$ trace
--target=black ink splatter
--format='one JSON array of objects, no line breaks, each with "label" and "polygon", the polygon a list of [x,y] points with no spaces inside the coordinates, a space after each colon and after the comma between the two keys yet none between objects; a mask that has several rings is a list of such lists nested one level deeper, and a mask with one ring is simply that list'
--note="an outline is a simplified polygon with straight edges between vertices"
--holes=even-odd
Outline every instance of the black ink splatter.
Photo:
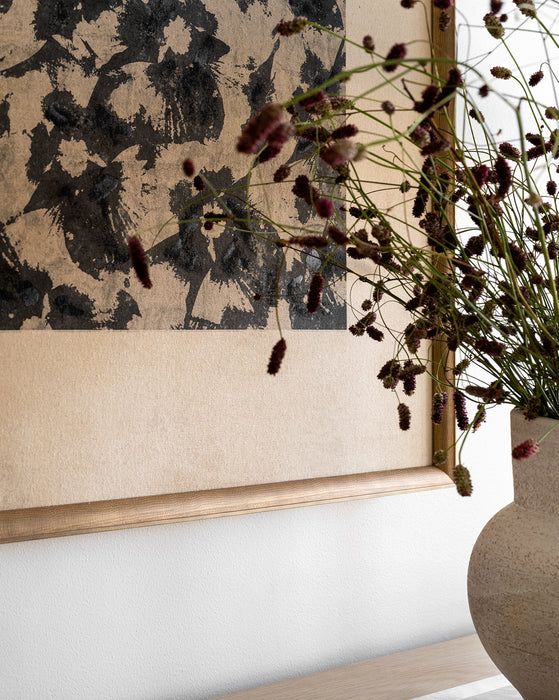
[{"label": "black ink splatter", "polygon": [[14,248],[9,241],[7,233],[4,228],[0,225],[0,329],[20,329],[25,320],[42,316],[45,295],[50,291],[51,286],[50,279],[46,272],[34,269],[27,264],[20,261]]},{"label": "black ink splatter", "polygon": [[[281,43],[270,33],[270,52],[259,65],[251,60],[241,84],[223,74],[232,50],[220,37],[217,18],[201,0],[39,0],[25,0],[33,4],[33,32],[41,47],[32,46],[21,62],[1,71],[17,91],[18,80],[32,72],[44,75],[51,87],[41,98],[42,118],[25,129],[30,143],[29,156],[20,157],[20,168],[34,190],[19,212],[0,227],[0,328],[20,328],[26,321],[55,328],[125,328],[141,315],[140,303],[131,296],[126,238],[141,231],[143,212],[136,204],[153,184],[141,183],[141,192],[131,192],[140,166],[153,182],[152,169],[159,167],[172,144],[220,142],[225,122],[224,92],[233,86],[252,114],[275,95],[276,53]],[[195,192],[183,178],[177,165],[177,180],[170,185],[170,209],[182,223],[149,251],[152,266],[165,266],[185,286],[184,319],[177,328],[262,328],[268,325],[272,306],[276,303],[277,273],[283,263],[282,250],[254,236],[253,227],[274,240],[276,231],[251,221],[251,231],[244,229],[247,213],[241,197],[224,195],[223,203],[233,219],[215,226],[211,233],[203,229],[202,216],[208,211],[211,194]],[[344,301],[328,297],[311,323],[303,309],[310,267],[304,256],[287,272],[286,293],[293,327],[344,327],[345,321]],[[10,239],[11,225],[19,221],[18,232],[28,229],[38,241],[56,236],[63,251],[56,276],[49,267],[34,269],[18,255],[19,246]],[[288,0],[292,12],[341,30],[341,11],[335,0]],[[343,49],[338,52],[333,66],[313,52],[311,40],[300,74],[302,89],[327,78],[343,66]],[[111,56],[97,56],[86,26],[113,11],[115,32],[106,45],[115,47]],[[156,93],[162,112],[154,116],[153,105],[142,103],[142,93],[122,111],[122,101],[114,97],[130,88],[140,65],[151,94]],[[194,312],[202,285],[207,285],[224,298],[216,320],[197,318]],[[220,153],[215,166],[202,171],[220,190],[247,185],[244,179],[235,182]],[[122,278],[107,309],[105,293],[97,299],[85,293],[77,280],[87,274],[98,286]],[[9,140],[22,135],[10,112],[12,92],[0,100],[0,135]],[[168,27],[177,21],[185,24],[184,45],[165,46]],[[66,77],[78,70],[87,77],[85,93],[77,96]],[[269,0],[223,0],[236,4],[244,14],[257,3],[269,13]],[[302,223],[308,221],[312,211],[302,202],[297,202]],[[58,273],[74,264],[77,272],[62,283]],[[294,151],[291,160],[304,156],[312,143]],[[0,15],[10,10],[12,0],[0,0]],[[337,282],[341,280],[333,268],[324,275]],[[63,160],[81,152],[83,159]]]},{"label": "black ink splatter", "polygon": [[60,285],[51,290],[49,294],[50,311],[47,316],[47,320],[50,326],[54,329],[70,329],[89,330],[97,328],[98,326],[94,319],[94,306],[93,302],[89,297],[72,286],[66,285]]},{"label": "black ink splatter", "polygon": [[330,27],[341,28],[343,24],[340,9],[336,0],[289,0],[289,4],[294,15],[305,17],[311,21],[323,24]]},{"label": "black ink splatter", "polygon": [[243,87],[243,91],[246,95],[251,105],[253,114],[262,108],[265,103],[271,100],[273,89],[273,78],[272,74],[273,62],[276,53],[281,43],[277,39],[268,58],[258,67],[251,74],[247,85]]}]

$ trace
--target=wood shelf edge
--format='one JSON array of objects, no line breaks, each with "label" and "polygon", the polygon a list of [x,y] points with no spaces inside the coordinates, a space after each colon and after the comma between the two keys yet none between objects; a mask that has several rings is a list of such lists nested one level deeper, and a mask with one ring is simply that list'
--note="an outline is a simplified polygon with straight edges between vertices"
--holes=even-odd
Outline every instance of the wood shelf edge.
[{"label": "wood shelf edge", "polygon": [[137,527],[272,510],[399,494],[451,486],[452,482],[442,469],[430,466],[277,483],[182,493],[10,510],[0,512],[0,543],[112,530],[127,527]]}]

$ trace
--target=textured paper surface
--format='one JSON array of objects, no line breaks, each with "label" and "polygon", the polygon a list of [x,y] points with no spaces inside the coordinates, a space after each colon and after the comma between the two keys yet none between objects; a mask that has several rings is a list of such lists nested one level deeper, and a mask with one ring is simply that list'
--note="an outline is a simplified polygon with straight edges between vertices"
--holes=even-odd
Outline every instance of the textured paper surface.
[{"label": "textured paper surface", "polygon": [[428,413],[428,393],[422,391],[414,400],[414,428],[404,435],[397,429],[394,400],[374,377],[378,359],[359,340],[342,331],[288,332],[289,353],[281,374],[273,378],[265,373],[266,360],[274,335],[270,332],[223,331],[178,333],[161,331],[113,332],[7,332],[0,334],[0,382],[3,394],[3,410],[0,425],[0,502],[3,509],[243,485],[430,464],[428,425],[420,419]]},{"label": "textured paper surface", "polygon": [[[205,201],[181,171],[182,160],[189,155],[212,187],[233,192],[222,200],[237,217],[247,218],[243,188],[251,158],[235,152],[241,126],[268,101],[282,100],[327,78],[344,66],[340,40],[314,31],[287,41],[272,33],[276,23],[301,7],[311,18],[339,30],[343,25],[343,0],[321,0],[315,3],[293,0],[135,0],[78,3],[54,0],[15,0],[0,17],[0,219],[0,329],[238,329],[267,327],[276,293],[276,277],[284,256],[275,245],[220,224],[208,233],[201,217],[221,207]],[[344,281],[339,269],[326,265],[328,287],[322,311],[309,318],[304,301],[316,259],[289,255],[281,288],[287,303],[285,322],[294,328],[345,328]],[[274,191],[270,203],[254,189],[253,205],[284,223],[308,222],[309,210],[284,187]],[[154,287],[145,291],[130,272],[126,237],[139,234],[148,251]],[[280,161],[268,164],[254,178],[268,180],[279,163],[303,157],[291,141]],[[260,233],[277,240],[278,234],[272,225],[259,225]]]},{"label": "textured paper surface", "polygon": [[[221,330],[223,308],[215,307],[215,287],[208,275],[195,298],[205,330],[43,331],[50,305],[22,325],[29,330],[0,332],[0,379],[4,411],[0,423],[0,508],[7,509],[149,495],[427,465],[431,463],[430,384],[423,376],[417,395],[408,401],[413,411],[412,430],[403,434],[397,427],[395,397],[382,388],[375,375],[393,350],[390,343],[378,345],[366,338],[356,338],[324,320],[326,330],[288,330],[288,355],[277,378],[264,373],[269,352],[278,335],[271,330],[252,330],[269,324],[244,325],[247,330]],[[217,20],[220,37],[237,52],[256,49],[260,61],[271,49],[270,30],[281,17],[332,3],[236,2],[260,26],[260,33],[247,35],[245,24],[235,25],[222,0],[206,0]],[[404,11],[397,2],[390,6],[349,0],[349,34],[359,37],[366,32],[374,33],[380,50],[385,52],[394,41],[417,36],[423,30],[423,13]],[[165,325],[183,321],[186,283],[173,281],[162,265],[154,270],[154,294],[163,294],[159,307],[148,308],[145,293],[132,278],[128,291],[143,313],[128,324],[128,328],[161,328],[161,309],[165,309]],[[59,226],[46,226],[36,211],[26,219],[25,234],[17,244],[34,270],[47,256],[61,253]],[[109,318],[124,275],[120,270],[110,279],[79,274],[80,281],[90,286],[97,317],[104,307]],[[306,57],[297,36],[276,49],[273,72],[279,81]],[[38,106],[20,97],[16,123],[20,130],[36,125]],[[148,228],[160,222],[150,205],[133,199],[132,217],[138,216]],[[13,188],[3,201],[17,210],[31,193]],[[289,328],[302,328],[288,302],[279,309]],[[171,145],[165,167],[175,168],[185,150]],[[245,106],[231,116],[231,129],[249,114]],[[4,19],[15,9],[25,14],[32,3],[16,0]],[[363,290],[353,289],[346,297],[357,306],[363,299]],[[234,70],[229,53],[219,64],[224,73]],[[144,178],[139,174],[128,183],[137,193]],[[232,151],[232,135],[223,142],[223,151]],[[205,150],[200,143],[192,155],[203,159]],[[66,262],[53,285],[63,284]],[[21,148],[29,149],[29,138],[21,136]],[[100,28],[97,47],[107,41]],[[12,39],[14,63],[19,43]],[[2,28],[0,36],[3,43],[9,34]]]}]

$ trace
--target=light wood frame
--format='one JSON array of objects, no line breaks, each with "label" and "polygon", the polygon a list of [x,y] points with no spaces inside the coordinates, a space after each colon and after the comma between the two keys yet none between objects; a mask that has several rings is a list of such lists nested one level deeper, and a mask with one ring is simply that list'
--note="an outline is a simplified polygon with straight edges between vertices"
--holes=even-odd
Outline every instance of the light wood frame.
[{"label": "light wood frame", "polygon": [[[0,515],[0,543],[11,542],[152,525],[255,512],[414,492],[448,487],[453,483],[450,475],[454,467],[455,424],[452,411],[446,411],[444,421],[433,428],[433,451],[441,449],[447,450],[447,462],[443,465],[411,468],[229,488],[53,506],[2,511]],[[432,35],[436,56],[455,58],[455,26],[451,26],[443,33],[438,28],[438,11],[433,7]],[[444,340],[435,340],[433,344],[433,366],[438,367],[445,351]],[[452,377],[447,375],[444,381],[451,381]]]}]

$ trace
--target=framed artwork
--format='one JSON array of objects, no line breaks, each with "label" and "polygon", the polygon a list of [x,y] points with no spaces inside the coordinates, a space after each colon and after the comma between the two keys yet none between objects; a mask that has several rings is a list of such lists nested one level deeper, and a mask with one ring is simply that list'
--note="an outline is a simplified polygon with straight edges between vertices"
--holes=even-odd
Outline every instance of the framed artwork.
[{"label": "framed artwork", "polygon": [[[4,410],[0,422],[0,542],[73,534],[444,487],[451,484],[452,448],[444,468],[432,466],[432,451],[454,443],[454,417],[433,429],[428,419],[432,390],[427,381],[412,401],[417,419],[406,434],[398,430],[392,398],[374,378],[383,351],[348,334],[353,288],[334,265],[325,271],[328,285],[320,312],[309,317],[304,304],[314,259],[301,254],[288,257],[279,306],[290,351],[280,375],[271,378],[264,369],[275,335],[277,247],[247,240],[226,226],[214,232],[201,227],[205,204],[181,173],[182,159],[192,156],[207,178],[222,188],[243,184],[248,164],[234,150],[240,126],[266,102],[318,84],[359,58],[332,35],[313,31],[285,42],[272,32],[279,20],[300,15],[356,37],[372,24],[382,53],[396,41],[414,41],[432,31],[440,56],[454,57],[454,29],[442,33],[420,13],[402,13],[399,3],[375,13],[364,0],[117,0],[96,4],[53,0],[14,0],[0,6],[0,150],[3,164],[0,193],[0,376]],[[134,233],[147,244],[154,288],[145,290],[131,272],[125,240]],[[432,341],[433,366],[438,367],[441,349]],[[289,213],[296,221],[308,214],[295,208]],[[295,207],[282,200],[271,206]]]}]

